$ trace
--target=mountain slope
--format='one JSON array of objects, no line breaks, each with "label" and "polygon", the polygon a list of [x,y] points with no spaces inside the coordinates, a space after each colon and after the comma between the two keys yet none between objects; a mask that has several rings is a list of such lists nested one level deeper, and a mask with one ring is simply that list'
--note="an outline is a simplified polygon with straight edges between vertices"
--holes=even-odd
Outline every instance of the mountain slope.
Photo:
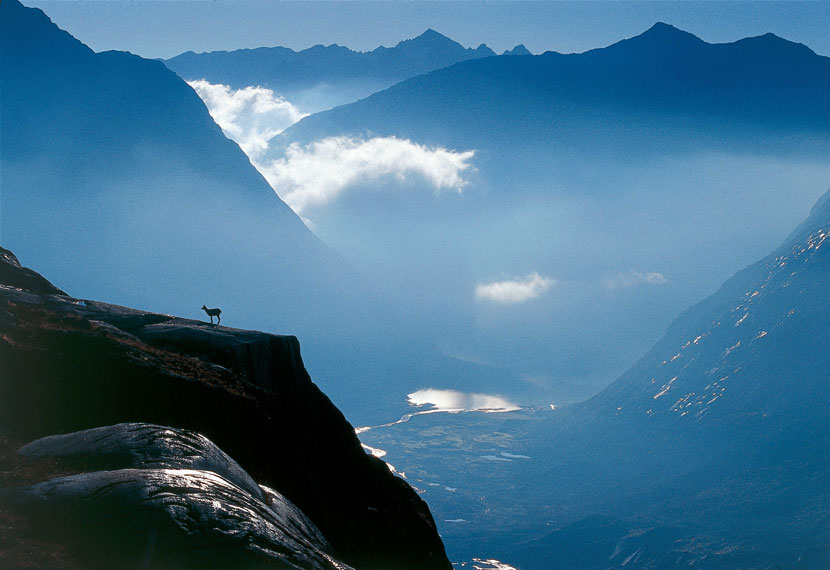
[{"label": "mountain slope", "polygon": [[[827,546],[830,478],[828,406],[830,399],[830,335],[825,324],[830,316],[827,288],[830,283],[830,191],[815,206],[809,216],[772,254],[733,275],[717,292],[681,314],[648,353],[602,392],[585,402],[552,410],[528,409],[502,414],[427,414],[367,431],[360,436],[366,444],[387,451],[386,459],[426,489],[424,495],[439,521],[443,538],[454,559],[494,557],[524,570],[636,568],[683,568],[691,566],[714,569],[824,568],[830,556]],[[624,342],[626,328],[614,332]]]},{"label": "mountain slope", "polygon": [[[830,191],[814,207],[808,219],[771,255],[737,273],[716,293],[678,316],[663,338],[630,370],[593,399],[562,412],[561,416],[548,422],[549,441],[535,446],[534,454],[557,454],[530,485],[545,485],[545,509],[552,513],[565,505],[558,495],[570,496],[571,508],[585,516],[597,512],[631,521],[614,530],[622,539],[636,524],[663,527],[680,543],[711,542],[721,554],[708,564],[751,567],[764,561],[788,565],[803,556],[807,568],[815,562],[828,531],[826,518],[821,514],[829,501],[830,465],[826,452],[830,442],[827,415],[830,392],[830,336],[825,325],[830,315],[826,292],[830,279]],[[526,567],[535,568],[566,535],[555,533],[512,551],[517,562],[537,560]],[[670,559],[678,547],[664,544],[653,556]],[[571,539],[578,541],[601,531],[592,523]],[[613,551],[613,533],[606,536]]]},{"label": "mountain slope", "polygon": [[[711,413],[721,416],[735,416],[752,412],[785,417],[799,409],[806,411],[804,396],[822,394],[830,387],[823,375],[830,353],[824,349],[825,329],[821,324],[829,315],[830,307],[821,291],[830,278],[830,262],[824,242],[830,235],[830,196],[829,192],[816,204],[807,220],[796,229],[775,253],[739,272],[715,294],[685,312],[675,320],[666,335],[635,367],[586,406],[597,407],[625,402],[632,408],[621,413],[637,414],[652,410],[652,414],[676,418],[665,421],[682,422],[679,418],[691,416],[699,420]],[[783,377],[798,378],[798,392],[780,392]],[[653,375],[654,383],[642,385],[642,376]],[[707,402],[724,398],[721,404]]]}]

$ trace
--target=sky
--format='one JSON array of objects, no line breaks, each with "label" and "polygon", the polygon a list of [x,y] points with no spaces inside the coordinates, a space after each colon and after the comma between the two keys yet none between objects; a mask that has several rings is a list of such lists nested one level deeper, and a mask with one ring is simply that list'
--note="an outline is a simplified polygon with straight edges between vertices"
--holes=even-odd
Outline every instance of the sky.
[{"label": "sky", "polygon": [[117,48],[150,58],[168,58],[188,50],[196,52],[274,46],[302,49],[315,45],[337,43],[364,52],[382,45],[389,47],[432,28],[470,48],[485,43],[499,53],[521,43],[535,53],[553,50],[569,54],[607,45],[642,32],[659,20],[690,32],[709,42],[726,42],[771,32],[790,40],[804,43],[820,54],[830,56],[830,2],[722,1],[693,2],[677,1],[634,2],[530,1],[368,1],[164,0],[22,0],[25,5],[42,8],[53,21],[98,52]]}]

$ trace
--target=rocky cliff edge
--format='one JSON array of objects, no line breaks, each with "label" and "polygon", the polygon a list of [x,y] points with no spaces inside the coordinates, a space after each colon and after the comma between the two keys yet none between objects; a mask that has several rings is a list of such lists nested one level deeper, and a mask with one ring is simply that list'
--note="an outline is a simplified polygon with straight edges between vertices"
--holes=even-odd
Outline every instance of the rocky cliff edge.
[{"label": "rocky cliff edge", "polygon": [[18,460],[8,446],[49,435],[126,422],[148,422],[202,433],[233,458],[258,482],[280,492],[317,526],[342,561],[359,569],[447,569],[451,567],[428,507],[405,481],[393,475],[384,463],[364,453],[351,425],[311,380],[304,367],[297,338],[242,330],[70,297],[35,272],[22,267],[13,253],[0,247],[0,430],[7,451],[0,453],[0,475],[13,473]]}]

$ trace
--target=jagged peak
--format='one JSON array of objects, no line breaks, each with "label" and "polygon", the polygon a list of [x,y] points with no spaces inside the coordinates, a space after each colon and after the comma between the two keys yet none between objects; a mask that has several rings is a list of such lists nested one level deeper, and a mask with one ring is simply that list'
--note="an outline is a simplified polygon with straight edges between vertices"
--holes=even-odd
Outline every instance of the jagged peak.
[{"label": "jagged peak", "polygon": [[66,293],[56,287],[50,282],[38,273],[28,268],[22,266],[14,253],[0,246],[0,285],[4,285],[13,287],[34,293],[56,295],[66,295]]},{"label": "jagged peak", "polygon": [[510,50],[505,50],[501,55],[510,55],[514,56],[519,55],[532,55],[532,51],[531,53],[524,44],[518,44]]},{"label": "jagged peak", "polygon": [[785,43],[790,44],[794,43],[771,32],[769,32],[756,36],[750,36],[737,41],[736,43],[746,42],[755,43]]},{"label": "jagged peak", "polygon": [[471,50],[480,54],[491,55],[496,55],[484,42],[475,48],[466,48],[454,40],[438,32],[431,28],[429,28],[418,36],[414,38],[401,41],[393,48],[405,51],[416,49],[425,50],[430,50],[440,49],[444,50],[467,51]]},{"label": "jagged peak", "polygon": [[653,32],[656,33],[662,32],[675,33],[677,32],[686,33],[678,28],[672,25],[662,21],[656,21],[645,33]]},{"label": "jagged peak", "polygon": [[401,41],[394,47],[398,48],[402,48],[417,46],[441,44],[463,47],[455,41],[431,28],[429,28],[421,34],[413,38]]}]

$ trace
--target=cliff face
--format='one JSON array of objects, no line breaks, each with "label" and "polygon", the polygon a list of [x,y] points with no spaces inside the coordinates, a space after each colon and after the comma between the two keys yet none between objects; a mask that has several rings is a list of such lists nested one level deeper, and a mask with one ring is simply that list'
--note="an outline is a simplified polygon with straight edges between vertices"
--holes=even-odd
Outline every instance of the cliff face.
[{"label": "cliff face", "polygon": [[351,425],[311,381],[303,365],[297,338],[235,329],[66,296],[34,272],[22,268],[10,252],[0,249],[0,424],[19,441],[65,432],[130,421],[149,422],[197,431],[211,439],[262,484],[269,485],[297,506],[320,530],[343,561],[359,569],[450,568],[429,509],[406,482],[392,475],[384,463],[364,453]]}]

